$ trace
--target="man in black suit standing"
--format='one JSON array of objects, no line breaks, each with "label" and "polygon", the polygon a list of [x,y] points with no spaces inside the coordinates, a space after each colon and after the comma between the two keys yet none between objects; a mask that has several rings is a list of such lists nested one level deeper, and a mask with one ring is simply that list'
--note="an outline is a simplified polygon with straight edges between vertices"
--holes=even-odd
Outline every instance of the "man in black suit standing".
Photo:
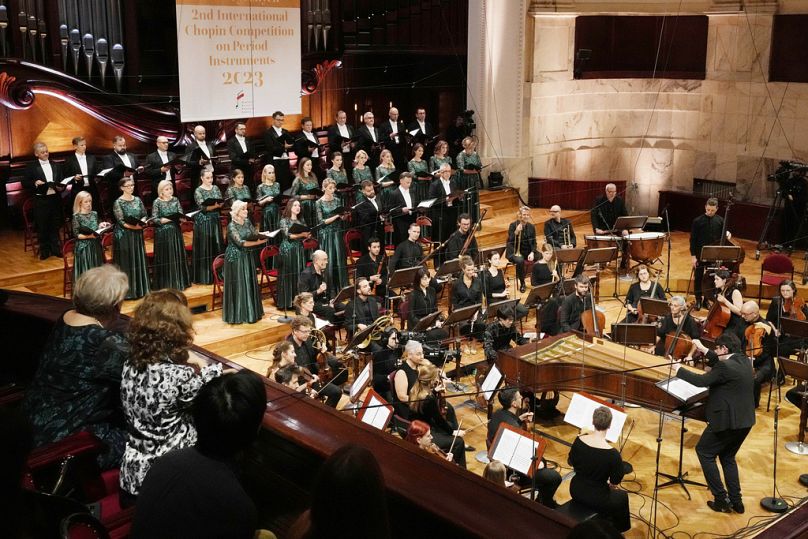
[{"label": "man in black suit standing", "polygon": [[185,158],[192,181],[192,189],[195,189],[200,183],[201,170],[212,163],[214,152],[213,144],[206,141],[206,131],[205,127],[201,125],[196,125],[193,131],[193,138],[186,148]]},{"label": "man in black suit standing", "polygon": [[383,209],[380,201],[375,193],[373,183],[368,180],[364,180],[361,184],[362,193],[366,198],[355,208],[356,216],[356,226],[362,235],[362,239],[361,250],[364,255],[368,252],[370,238],[374,237],[381,238],[384,232],[380,215]]},{"label": "man in black suit standing", "polygon": [[[407,130],[414,138],[414,142],[419,142],[425,145],[424,159],[428,159],[431,155],[434,147],[431,143],[432,139],[436,134],[432,124],[426,121],[426,113],[425,108],[420,107],[416,109],[415,120],[407,126]],[[412,133],[417,130],[415,134]]]},{"label": "man in black suit standing", "polygon": [[360,126],[357,132],[357,150],[364,150],[369,156],[368,166],[374,171],[379,162],[380,149],[379,145],[383,139],[379,129],[374,126],[375,118],[373,112],[366,112],[363,116],[364,125]]},{"label": "man in black suit standing", "polygon": [[[434,241],[442,243],[448,239],[454,231],[458,216],[458,200],[447,200],[448,196],[458,190],[456,184],[452,177],[452,172],[450,164],[445,164],[440,167],[437,179],[431,183],[429,190],[429,198],[438,200],[432,205],[432,216]],[[438,253],[435,260],[438,265],[442,264],[445,258],[442,253]]]},{"label": "man in black suit standing", "polygon": [[[737,336],[725,331],[716,341],[715,351],[710,351],[698,341],[693,340],[697,347],[706,354],[711,370],[704,374],[697,374],[674,364],[673,371],[677,377],[696,386],[710,388],[705,413],[708,423],[695,449],[714,500],[706,502],[713,511],[728,513],[732,511],[744,513],[736,455],[755,422],[754,389],[754,376],[750,359],[740,352],[741,344]],[[716,462],[716,457],[720,458],[727,489],[723,485]]]},{"label": "man in black suit standing", "polygon": [[87,144],[84,136],[77,136],[72,139],[72,144],[74,148],[74,153],[67,156],[63,165],[63,171],[65,178],[72,177],[73,181],[69,184],[71,188],[68,208],[72,211],[73,202],[77,194],[82,191],[86,191],[90,193],[93,198],[93,206],[97,209],[101,207],[96,186],[96,175],[98,171],[96,158],[86,153]]},{"label": "man in black suit standing", "polygon": [[[142,170],[144,167],[138,167],[135,155],[126,151],[126,142],[123,136],[117,134],[113,139],[113,153],[105,156],[102,166],[103,169],[112,169],[104,175],[104,180],[107,190],[107,200],[108,206],[104,209],[104,213],[108,216],[112,216],[112,209],[115,201],[120,195],[119,181],[124,177],[134,176],[134,171]],[[121,167],[125,167],[132,170],[126,170]]]},{"label": "man in black suit standing", "polygon": [[694,219],[691,226],[690,245],[691,263],[694,269],[694,279],[695,307],[697,311],[701,309],[705,298],[712,297],[713,286],[710,286],[708,290],[702,290],[702,282],[706,265],[702,264],[700,260],[702,248],[706,246],[720,244],[724,221],[722,216],[717,215],[718,207],[718,198],[712,197],[706,201],[704,214],[700,215]]},{"label": "man in black suit standing", "polygon": [[389,109],[388,120],[382,122],[379,128],[381,139],[386,149],[390,150],[397,170],[402,171],[407,170],[407,162],[405,149],[406,145],[406,131],[404,123],[399,118],[399,112],[397,108],[393,107]]},{"label": "man in black suit standing", "polygon": [[288,151],[292,149],[293,145],[288,131],[282,127],[284,122],[285,117],[284,113],[280,111],[275,111],[272,116],[274,124],[267,129],[264,136],[265,140],[265,144],[271,158],[271,163],[275,168],[276,178],[282,193],[289,189],[292,183],[292,175],[290,169]]},{"label": "man in black suit standing", "polygon": [[347,124],[347,114],[341,110],[336,113],[336,124],[329,127],[327,133],[328,139],[329,153],[340,152],[343,156],[343,164],[350,179],[356,142],[347,142],[342,139],[352,139],[356,134],[355,128]]},{"label": "man in black suit standing", "polygon": [[[168,164],[176,158],[176,154],[172,152],[168,151],[169,141],[167,137],[163,136],[158,136],[156,140],[156,150],[146,156],[145,174],[149,177],[151,181],[153,198],[156,199],[159,195],[157,191],[158,184],[164,180],[170,180],[174,186],[175,174],[174,167]],[[176,187],[174,190],[176,194]]]},{"label": "man in black suit standing", "polygon": [[416,193],[410,188],[413,181],[412,173],[407,172],[402,172],[399,178],[399,186],[388,197],[388,211],[391,211],[391,215],[394,232],[393,244],[397,245],[407,238],[409,226],[416,221],[416,215],[415,208],[419,202]]},{"label": "man in black suit standing", "polygon": [[33,152],[37,159],[26,168],[23,184],[26,189],[33,189],[34,193],[33,212],[33,217],[38,239],[40,259],[44,260],[51,256],[62,257],[61,248],[58,236],[58,232],[64,221],[59,192],[63,189],[60,182],[64,178],[61,167],[49,160],[49,152],[47,146],[41,142],[36,142],[33,147]]},{"label": "man in black suit standing", "polygon": [[311,158],[313,166],[312,170],[320,183],[325,177],[325,172],[321,164],[321,151],[319,141],[313,131],[313,123],[312,119],[308,117],[304,117],[301,121],[301,131],[295,138],[294,150],[299,161],[303,157]]},{"label": "man in black suit standing", "polygon": [[231,164],[230,166],[231,174],[236,169],[241,170],[244,174],[245,182],[250,188],[253,193],[255,190],[254,173],[253,166],[257,161],[255,153],[254,143],[246,138],[246,122],[237,122],[235,128],[234,136],[228,140],[226,144]]}]

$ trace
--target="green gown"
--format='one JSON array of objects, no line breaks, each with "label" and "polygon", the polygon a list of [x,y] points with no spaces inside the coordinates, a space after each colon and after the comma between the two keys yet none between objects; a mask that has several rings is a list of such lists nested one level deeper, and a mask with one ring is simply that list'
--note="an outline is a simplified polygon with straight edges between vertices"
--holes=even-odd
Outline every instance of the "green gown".
[{"label": "green gown", "polygon": [[128,229],[123,226],[125,216],[141,219],[147,215],[146,209],[141,199],[135,196],[130,202],[120,197],[113,203],[113,211],[117,224],[114,231],[113,242],[113,253],[114,263],[128,276],[129,288],[126,299],[136,299],[144,296],[150,291],[149,276],[144,242],[143,231]]},{"label": "green gown", "polygon": [[238,187],[232,183],[226,190],[225,198],[231,198],[235,200],[250,201],[252,200],[250,189],[246,184]]},{"label": "green gown", "polygon": [[264,313],[259,286],[254,268],[252,252],[259,248],[244,247],[244,242],[256,234],[255,227],[246,219],[243,226],[231,220],[227,228],[228,241],[225,253],[223,303],[223,321],[230,324],[254,323],[262,318]]},{"label": "green gown", "polygon": [[429,172],[437,171],[443,164],[447,164],[451,167],[453,166],[453,162],[451,157],[447,155],[441,158],[439,158],[433,155],[429,159]]},{"label": "green gown", "polygon": [[281,229],[282,240],[280,245],[279,262],[279,274],[277,290],[276,307],[280,309],[293,309],[293,300],[298,291],[298,277],[305,266],[304,250],[301,239],[293,240],[289,238],[288,230],[293,223],[305,224],[298,220],[293,221],[283,217],[278,225]]},{"label": "green gown", "polygon": [[[383,188],[380,194],[380,198],[383,210],[389,206],[389,198],[391,194],[398,186],[394,183],[393,185]],[[395,167],[388,168],[380,164],[376,169],[375,174],[376,181],[396,171]],[[385,182],[390,181],[390,177],[383,181]]]},{"label": "green gown", "polygon": [[280,185],[276,182],[270,185],[263,183],[257,187],[257,194],[256,198],[260,198],[264,196],[269,196],[274,197],[272,201],[265,204],[262,208],[262,214],[261,231],[272,231],[278,229],[278,222],[279,212],[277,198],[280,194]]},{"label": "green gown", "polygon": [[[100,238],[93,236],[92,238],[84,239],[77,239],[75,244],[74,251],[73,283],[75,283],[82,273],[92,268],[100,266],[104,264],[104,260],[103,249],[101,245]],[[87,214],[78,213],[73,215],[72,226],[73,234],[77,237],[80,232],[80,227],[86,227],[92,230],[96,230],[99,225],[98,215],[96,211],[92,211]]]},{"label": "green gown", "polygon": [[212,262],[223,250],[223,241],[221,231],[219,210],[205,211],[203,207],[203,202],[208,199],[222,199],[221,193],[218,186],[213,185],[209,191],[200,186],[194,191],[194,200],[200,210],[195,216],[194,220],[193,249],[192,261],[193,271],[193,282],[201,284],[213,284]]},{"label": "green gown", "polygon": [[[365,180],[373,181],[373,176],[370,168],[366,165],[364,169],[354,168],[352,172],[354,184],[358,186]],[[356,196],[355,203],[357,204],[365,200],[365,198],[362,192],[361,187],[359,187],[356,192]]]},{"label": "green gown", "polygon": [[408,171],[413,174],[413,182],[412,187],[418,200],[426,200],[429,198],[428,194],[431,181],[420,181],[416,178],[420,175],[428,174],[432,170],[429,170],[427,161],[425,159],[418,162],[411,160],[408,163]]},{"label": "green gown", "polygon": [[[296,196],[309,195],[314,190],[319,189],[319,185],[316,177],[312,174],[311,179],[307,181],[298,176],[294,180],[291,187],[291,195]],[[315,205],[316,199],[307,199],[305,200],[300,200],[301,206],[301,218],[307,223],[315,223],[316,213]]]},{"label": "green gown", "polygon": [[479,208],[480,199],[479,188],[480,174],[465,174],[461,171],[469,165],[481,167],[480,156],[475,152],[468,155],[464,150],[458,154],[456,161],[458,170],[457,180],[458,188],[463,190],[473,188],[465,197],[461,202],[461,213],[467,213],[471,215],[472,221],[472,225],[478,221],[480,213]]},{"label": "green gown", "polygon": [[[347,269],[347,259],[343,242],[343,227],[341,218],[322,227],[318,231],[319,248],[328,254],[328,270],[331,274],[333,286],[337,292],[348,284]],[[341,205],[340,201],[335,198],[331,201],[326,201],[322,198],[317,201],[316,206],[318,223],[322,223],[326,219],[334,215],[334,210],[338,209]]]},{"label": "green gown", "polygon": [[[183,235],[178,222],[172,221],[162,224],[155,220],[154,253],[154,285],[156,289],[173,288],[180,290],[184,290],[190,286],[189,270]],[[152,208],[152,217],[160,218],[183,213],[179,200],[173,196],[168,202],[159,198],[154,201]]]},{"label": "green gown", "polygon": [[[347,174],[344,169],[340,171],[335,170],[332,168],[327,169],[327,178],[333,179],[337,185],[337,189],[341,189],[349,185],[348,181]],[[346,198],[340,193],[336,193],[335,196],[337,200],[339,200],[342,205],[346,205]]]}]

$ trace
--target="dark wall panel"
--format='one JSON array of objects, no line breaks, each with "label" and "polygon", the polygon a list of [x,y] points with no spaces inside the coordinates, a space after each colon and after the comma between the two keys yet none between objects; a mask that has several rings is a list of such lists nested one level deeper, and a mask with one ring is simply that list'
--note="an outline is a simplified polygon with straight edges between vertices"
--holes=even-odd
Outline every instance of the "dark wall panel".
[{"label": "dark wall panel", "polygon": [[770,65],[770,81],[808,83],[808,64],[805,60],[805,54],[808,49],[808,15],[804,14],[796,15],[775,15],[773,24],[772,35]]}]

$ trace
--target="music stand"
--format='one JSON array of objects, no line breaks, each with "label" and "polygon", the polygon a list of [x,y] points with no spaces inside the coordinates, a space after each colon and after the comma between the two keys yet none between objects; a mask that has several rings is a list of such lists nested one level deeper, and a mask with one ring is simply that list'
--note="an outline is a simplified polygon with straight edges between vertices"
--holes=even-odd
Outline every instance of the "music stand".
[{"label": "music stand", "polygon": [[640,229],[644,228],[648,219],[648,216],[621,216],[617,218],[613,227],[613,231],[618,231],[634,229]]},{"label": "music stand", "polygon": [[517,298],[515,299],[508,299],[496,302],[489,304],[486,315],[486,319],[489,320],[493,319],[499,311],[506,308],[510,308],[513,313],[515,308],[515,306],[521,301]]},{"label": "music stand", "polygon": [[[531,289],[523,304],[529,308],[538,307],[549,299],[553,291],[558,284],[557,282],[551,282],[531,288]],[[569,279],[570,282],[574,283],[574,279]]]},{"label": "music stand", "polygon": [[669,305],[667,300],[661,300],[648,297],[642,297],[640,300],[640,305],[644,315],[649,315],[659,317],[661,318],[670,313]]},{"label": "music stand", "polygon": [[557,262],[561,265],[561,269],[559,272],[559,277],[563,278],[566,267],[565,264],[573,264],[577,267],[578,263],[586,249],[582,247],[578,248],[560,248],[554,250]]},{"label": "music stand", "polygon": [[453,259],[444,261],[444,262],[436,271],[435,278],[437,278],[446,275],[453,275],[457,273],[461,270],[460,265],[460,258],[455,258]]},{"label": "music stand", "polygon": [[[456,325],[471,319],[478,312],[481,307],[481,303],[467,307],[463,307],[453,311],[448,317],[444,324],[444,327],[450,327],[453,331]],[[455,377],[455,383],[459,382],[460,376],[461,358],[459,353],[456,358]]]},{"label": "music stand", "polygon": [[348,344],[343,351],[343,353],[347,352],[353,349],[358,347],[358,344],[362,343],[372,332],[375,327],[371,324],[363,330],[356,332],[351,340]]},{"label": "music stand", "polygon": [[[787,442],[785,445],[786,449],[793,453],[801,455],[808,455],[808,446],[804,443],[806,427],[806,421],[808,421],[808,394],[803,391],[801,409],[799,421],[798,442]],[[808,381],[808,364],[785,358],[779,358],[780,365],[785,375],[790,376],[800,381],[804,382]],[[800,323],[808,325],[805,321]],[[782,321],[787,320],[783,317]]]},{"label": "music stand", "polygon": [[742,248],[738,246],[730,245],[725,246],[717,245],[715,246],[704,246],[700,254],[700,262],[704,263],[726,262],[735,263],[740,259],[742,252]]},{"label": "music stand", "polygon": [[[594,295],[596,303],[599,301],[599,275],[601,271],[601,264],[605,265],[618,258],[618,251],[617,247],[607,247],[605,248],[598,248],[588,249],[581,260],[580,259],[575,271],[575,275],[581,274],[585,266],[594,264],[596,273],[598,293]],[[619,299],[618,290],[618,275],[619,271],[616,270],[614,275],[615,280],[613,297]]]},{"label": "music stand", "polygon": [[501,254],[501,259],[505,260],[505,256],[504,256],[506,248],[505,246],[498,246],[500,247],[488,248],[479,251],[480,255],[484,261],[482,262],[487,262],[490,258],[492,254],[496,252]]},{"label": "music stand", "polygon": [[612,324],[612,328],[611,337],[613,342],[628,345],[641,346],[654,345],[656,341],[656,324],[617,323],[619,324]]},{"label": "music stand", "polygon": [[355,285],[350,285],[343,288],[339,291],[337,295],[334,299],[334,305],[337,305],[343,302],[351,299],[354,295],[355,289]]},{"label": "music stand", "polygon": [[781,323],[781,332],[784,334],[804,339],[808,337],[808,321],[800,321],[796,319],[787,317],[782,317],[780,321]]},{"label": "music stand", "polygon": [[414,266],[416,267],[404,268],[395,270],[392,275],[390,275],[388,282],[388,289],[399,288],[408,288],[412,287],[413,282],[415,275],[418,271],[420,269],[424,268],[424,266]]},{"label": "music stand", "polygon": [[359,410],[357,417],[359,421],[383,431],[386,430],[387,426],[394,415],[394,409],[384,398],[371,388],[366,395]]},{"label": "music stand", "polygon": [[441,314],[438,310],[420,319],[411,331],[416,332],[423,332],[427,330]]}]

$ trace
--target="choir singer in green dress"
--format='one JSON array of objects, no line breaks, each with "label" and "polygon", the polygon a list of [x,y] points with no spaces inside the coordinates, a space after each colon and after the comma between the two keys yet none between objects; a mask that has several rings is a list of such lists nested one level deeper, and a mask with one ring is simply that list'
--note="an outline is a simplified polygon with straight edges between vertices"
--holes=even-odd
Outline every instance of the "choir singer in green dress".
[{"label": "choir singer in green dress", "polygon": [[279,207],[277,198],[280,194],[280,185],[276,182],[275,169],[273,165],[265,165],[262,171],[261,178],[261,184],[258,186],[256,195],[257,203],[262,209],[262,214],[261,231],[272,231],[278,228]]},{"label": "choir singer in green dress", "polygon": [[456,161],[456,165],[459,172],[457,183],[458,189],[465,190],[469,190],[468,194],[461,200],[461,213],[467,213],[471,216],[472,224],[477,223],[480,213],[479,209],[480,197],[479,191],[480,181],[481,160],[476,151],[476,143],[472,137],[465,137],[462,142],[464,150],[458,154]]},{"label": "choir singer in green dress", "polygon": [[223,243],[219,211],[223,204],[222,196],[218,186],[213,185],[213,170],[209,168],[203,171],[201,175],[201,185],[194,191],[194,199],[199,211],[194,217],[193,250],[192,256],[193,276],[194,282],[200,284],[213,284],[212,262],[221,252]]},{"label": "choir singer in green dress", "polygon": [[127,275],[129,282],[129,288],[126,299],[135,299],[145,296],[150,290],[149,277],[143,233],[145,223],[141,220],[147,216],[147,212],[142,200],[134,195],[135,182],[133,177],[129,176],[121,179],[119,183],[123,194],[113,203],[113,211],[116,221],[116,225],[113,237],[113,256],[115,264]]},{"label": "choir singer in green dress", "polygon": [[91,232],[109,226],[106,222],[99,222],[97,212],[92,210],[92,195],[86,191],[81,191],[76,196],[73,206],[72,230],[76,239],[74,251],[73,283],[76,283],[81,274],[90,269],[104,264],[103,248],[99,236]]},{"label": "choir singer in green dress", "polygon": [[289,230],[294,224],[306,226],[301,220],[301,204],[299,200],[293,199],[288,202],[279,224],[282,236],[279,257],[279,273],[276,302],[276,307],[284,310],[293,308],[293,301],[298,292],[298,277],[305,267],[305,258],[302,240],[311,236],[310,232],[293,233]]},{"label": "choir singer in green dress", "polygon": [[319,190],[319,181],[312,171],[313,169],[313,163],[310,158],[302,157],[298,166],[298,173],[292,184],[290,194],[296,197],[301,201],[302,211],[302,218],[310,227],[314,224],[316,216],[315,202],[319,194],[314,192]]},{"label": "choir singer in green dress", "polygon": [[179,200],[173,196],[173,186],[171,180],[165,179],[159,182],[157,190],[158,198],[154,201],[152,209],[152,217],[155,222],[154,249],[154,284],[156,289],[173,288],[179,290],[184,290],[190,286],[189,270],[183,235],[180,225],[180,218],[183,213]]},{"label": "choir singer in green dress", "polygon": [[261,319],[264,313],[259,286],[254,265],[252,252],[267,242],[266,238],[258,236],[255,229],[248,218],[248,203],[238,200],[233,202],[231,210],[231,220],[227,228],[227,247],[225,253],[223,303],[223,321],[230,324],[254,323]]},{"label": "choir singer in green dress", "polygon": [[347,266],[347,259],[342,239],[343,229],[342,225],[346,214],[336,212],[342,205],[335,195],[336,189],[336,182],[330,178],[326,178],[323,182],[324,195],[316,203],[317,222],[323,225],[318,231],[319,248],[327,253],[330,262],[327,271],[331,272],[333,286],[339,290],[348,285]]}]

